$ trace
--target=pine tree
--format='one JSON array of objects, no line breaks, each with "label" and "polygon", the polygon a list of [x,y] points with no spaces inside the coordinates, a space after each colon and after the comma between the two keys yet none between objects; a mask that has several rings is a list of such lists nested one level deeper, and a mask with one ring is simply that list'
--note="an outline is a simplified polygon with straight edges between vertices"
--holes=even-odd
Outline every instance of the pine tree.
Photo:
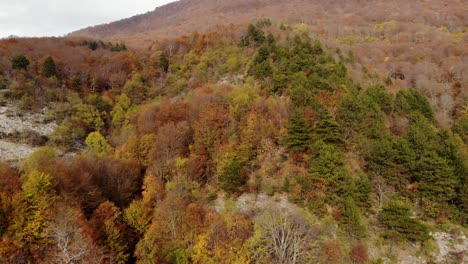
[{"label": "pine tree", "polygon": [[163,71],[167,73],[169,69],[169,61],[167,57],[166,53],[162,53],[160,57],[160,63],[159,61],[160,67]]},{"label": "pine tree", "polygon": [[234,193],[239,191],[239,188],[245,184],[245,180],[243,179],[241,174],[242,164],[239,158],[240,157],[235,156],[235,157],[231,159],[221,175],[220,174],[219,181],[222,189],[227,192],[230,193]]},{"label": "pine tree", "polygon": [[291,150],[297,152],[304,152],[310,149],[312,141],[312,135],[311,130],[306,123],[304,116],[302,111],[297,110],[293,114],[290,121],[289,125],[287,127],[288,133],[283,139],[284,144]]},{"label": "pine tree", "polygon": [[50,56],[48,57],[47,57],[42,66],[42,76],[48,78],[55,76],[56,76],[56,66],[54,61],[52,57]]},{"label": "pine tree", "polygon": [[430,238],[429,231],[427,227],[423,224],[412,218],[411,217],[411,207],[406,203],[399,201],[391,201],[385,206],[379,214],[378,217],[380,221],[387,229],[386,237],[403,238],[412,241],[424,241]]},{"label": "pine tree", "polygon": [[18,54],[14,56],[11,61],[12,67],[14,69],[21,69],[26,70],[30,63],[29,59],[24,55],[20,54]]},{"label": "pine tree", "polygon": [[314,131],[317,140],[321,140],[326,143],[335,144],[339,145],[340,144],[344,143],[344,138],[342,133],[340,130],[339,124],[329,116],[327,116],[318,121],[315,126]]},{"label": "pine tree", "polygon": [[418,162],[416,166],[415,175],[420,184],[420,191],[422,196],[438,203],[446,203],[456,197],[456,189],[459,184],[457,177],[454,172],[453,167],[449,166],[446,160],[442,158],[434,152],[430,152],[423,156]]},{"label": "pine tree", "polygon": [[343,221],[345,228],[352,237],[361,238],[365,237],[366,235],[366,229],[362,222],[362,217],[358,207],[357,206],[353,198],[349,197],[345,200],[343,216]]}]

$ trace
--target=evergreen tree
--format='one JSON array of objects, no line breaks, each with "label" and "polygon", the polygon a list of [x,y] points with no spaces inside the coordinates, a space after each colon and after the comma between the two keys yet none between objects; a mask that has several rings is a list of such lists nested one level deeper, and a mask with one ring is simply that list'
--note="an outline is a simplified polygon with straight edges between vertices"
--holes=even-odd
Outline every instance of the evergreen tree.
[{"label": "evergreen tree", "polygon": [[399,201],[391,201],[381,211],[378,216],[380,221],[387,229],[386,237],[399,238],[403,238],[412,241],[424,241],[430,238],[429,231],[427,227],[423,224],[416,220],[411,217],[411,207],[407,204],[403,202]]},{"label": "evergreen tree", "polygon": [[254,60],[254,63],[259,64],[267,60],[270,54],[270,53],[267,47],[263,46],[261,47],[260,47]]},{"label": "evergreen tree", "polygon": [[239,188],[245,184],[245,180],[243,178],[241,174],[241,170],[243,166],[241,162],[239,157],[236,156],[230,160],[223,172],[219,177],[219,181],[222,189],[227,192],[230,193],[234,193],[239,191]]},{"label": "evergreen tree", "polygon": [[347,230],[351,237],[362,238],[366,236],[366,229],[362,222],[362,217],[358,207],[352,197],[347,197],[344,204],[343,221],[346,230]]},{"label": "evergreen tree", "polygon": [[162,53],[160,56],[159,64],[161,69],[165,72],[167,73],[169,69],[169,61],[167,57],[167,54],[166,53]]},{"label": "evergreen tree", "polygon": [[392,112],[394,107],[393,96],[393,95],[386,90],[384,86],[371,86],[365,91],[365,95],[370,97],[374,102],[378,104],[383,111],[388,114]]},{"label": "evergreen tree", "polygon": [[338,119],[348,135],[353,135],[357,133],[362,133],[371,137],[376,138],[383,136],[381,131],[385,131],[384,122],[384,114],[380,108],[370,97],[353,94],[346,95],[339,106]]},{"label": "evergreen tree", "polygon": [[52,57],[50,56],[48,57],[47,57],[42,66],[42,76],[48,78],[55,76],[56,76],[56,66],[54,61]]},{"label": "evergreen tree", "polygon": [[420,184],[420,192],[422,196],[435,202],[440,203],[446,203],[452,200],[456,197],[456,189],[459,184],[457,177],[454,173],[453,167],[449,166],[446,160],[442,158],[434,152],[429,152],[418,161],[416,165],[415,175],[416,179]]},{"label": "evergreen tree", "polygon": [[408,115],[412,113],[420,113],[425,117],[431,120],[433,119],[433,111],[431,107],[428,99],[422,95],[416,89],[410,88],[412,89],[400,90],[397,94],[395,104],[396,110],[401,114]]},{"label": "evergreen tree", "polygon": [[313,148],[313,154],[310,158],[309,164],[310,168],[310,175],[312,182],[324,182],[325,186],[325,194],[328,198],[330,202],[335,203],[341,202],[343,198],[351,195],[353,188],[352,178],[351,180],[346,169],[342,151],[334,145],[325,143],[322,141],[318,141]]},{"label": "evergreen tree", "polygon": [[242,39],[241,44],[241,46],[258,46],[264,43],[265,39],[264,32],[260,29],[258,29],[255,25],[251,24],[249,24],[248,29],[246,36]]},{"label": "evergreen tree", "polygon": [[344,138],[342,133],[340,130],[339,124],[329,116],[327,114],[327,116],[323,118],[315,124],[314,132],[316,139],[317,140],[321,140],[326,143],[335,144],[339,145],[344,143]]},{"label": "evergreen tree", "polygon": [[14,56],[11,61],[12,67],[14,69],[21,69],[26,70],[30,63],[29,59],[24,55],[20,54],[18,54]]},{"label": "evergreen tree", "polygon": [[297,152],[304,152],[311,148],[310,147],[312,142],[312,136],[311,129],[307,125],[302,111],[296,110],[291,117],[289,124],[287,127],[288,133],[283,139],[284,144],[291,150]]}]

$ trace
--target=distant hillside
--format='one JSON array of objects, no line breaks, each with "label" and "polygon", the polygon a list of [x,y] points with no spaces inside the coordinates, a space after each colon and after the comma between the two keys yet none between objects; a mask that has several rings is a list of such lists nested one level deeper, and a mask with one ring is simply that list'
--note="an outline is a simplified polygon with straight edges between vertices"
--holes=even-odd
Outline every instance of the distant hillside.
[{"label": "distant hillside", "polygon": [[348,31],[358,24],[362,26],[368,23],[378,23],[391,20],[429,24],[438,27],[445,26],[450,30],[467,24],[466,7],[461,0],[429,1],[412,1],[352,0],[348,1],[334,0],[292,0],[288,1],[274,0],[240,0],[232,1],[210,0],[181,0],[155,9],[154,11],[108,24],[91,27],[74,32],[69,35],[74,36],[111,39],[124,39],[137,42],[142,41],[147,41],[155,37],[173,37],[191,33],[195,30],[201,32],[213,29],[216,25],[233,23],[240,24],[246,23],[267,17],[277,22],[294,23],[304,23],[315,26],[316,28],[340,34]]},{"label": "distant hillside", "polygon": [[323,42],[330,48],[339,48],[345,52],[352,52],[356,60],[351,70],[352,79],[360,82],[373,83],[380,79],[386,79],[389,89],[394,92],[406,87],[415,87],[429,97],[433,106],[440,110],[437,119],[446,126],[454,116],[460,115],[452,110],[461,104],[468,91],[468,69],[467,65],[468,43],[467,27],[468,23],[468,7],[463,0],[436,0],[418,1],[396,0],[392,1],[376,0],[292,0],[288,1],[274,0],[245,0],[231,1],[209,0],[182,0],[158,8],[151,12],[112,23],[84,29],[70,34],[74,36],[122,41],[131,46],[150,47],[158,47],[161,40],[175,38],[195,32],[217,31],[216,26],[241,25],[258,21],[264,18],[270,18],[276,25],[285,24],[285,28],[292,27],[298,29]]}]

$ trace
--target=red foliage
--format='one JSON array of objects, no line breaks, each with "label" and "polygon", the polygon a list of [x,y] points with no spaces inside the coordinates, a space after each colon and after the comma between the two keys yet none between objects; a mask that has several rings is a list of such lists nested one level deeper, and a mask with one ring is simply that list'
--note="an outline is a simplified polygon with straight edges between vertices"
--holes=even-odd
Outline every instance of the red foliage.
[{"label": "red foliage", "polygon": [[351,260],[355,263],[365,263],[369,259],[366,247],[365,246],[361,244],[358,244],[353,246],[350,256]]}]

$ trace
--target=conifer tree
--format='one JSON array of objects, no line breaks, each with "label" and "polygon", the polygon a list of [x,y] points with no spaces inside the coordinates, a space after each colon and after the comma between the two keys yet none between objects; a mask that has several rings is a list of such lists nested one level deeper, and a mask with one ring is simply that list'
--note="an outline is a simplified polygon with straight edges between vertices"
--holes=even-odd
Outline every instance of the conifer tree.
[{"label": "conifer tree", "polygon": [[314,134],[316,135],[316,140],[321,140],[326,143],[335,144],[339,145],[340,144],[344,143],[344,138],[342,133],[340,130],[339,124],[329,116],[326,116],[316,123],[314,130]]},{"label": "conifer tree", "polygon": [[26,70],[30,63],[29,59],[24,55],[20,54],[18,54],[14,56],[11,61],[12,67],[14,69],[21,69]]},{"label": "conifer tree", "polygon": [[345,227],[345,228],[351,236],[357,238],[361,238],[366,236],[366,231],[365,227],[362,222],[362,217],[356,204],[353,198],[350,197],[346,198],[344,205],[343,220]]},{"label": "conifer tree", "polygon": [[219,181],[222,189],[227,192],[230,193],[234,193],[239,191],[239,188],[245,184],[245,180],[242,178],[241,171],[242,167],[243,167],[239,157],[235,156],[229,162],[221,175],[220,174]]},{"label": "conifer tree", "polygon": [[56,76],[56,65],[52,57],[50,56],[48,57],[47,57],[42,66],[42,76],[48,78],[55,76]]},{"label": "conifer tree", "polygon": [[160,57],[160,62],[159,60],[160,68],[166,73],[167,73],[169,69],[169,61],[167,57],[166,53],[162,53]]},{"label": "conifer tree", "polygon": [[312,142],[312,136],[311,129],[307,125],[302,111],[296,110],[291,117],[289,125],[287,127],[288,133],[283,139],[284,144],[291,150],[297,152],[304,152],[311,148],[310,147]]},{"label": "conifer tree", "polygon": [[404,238],[411,241],[424,241],[430,238],[428,228],[423,224],[419,222],[411,217],[411,207],[407,203],[399,201],[394,200],[389,202],[381,211],[378,216],[380,221],[387,229],[386,236],[394,238]]}]

